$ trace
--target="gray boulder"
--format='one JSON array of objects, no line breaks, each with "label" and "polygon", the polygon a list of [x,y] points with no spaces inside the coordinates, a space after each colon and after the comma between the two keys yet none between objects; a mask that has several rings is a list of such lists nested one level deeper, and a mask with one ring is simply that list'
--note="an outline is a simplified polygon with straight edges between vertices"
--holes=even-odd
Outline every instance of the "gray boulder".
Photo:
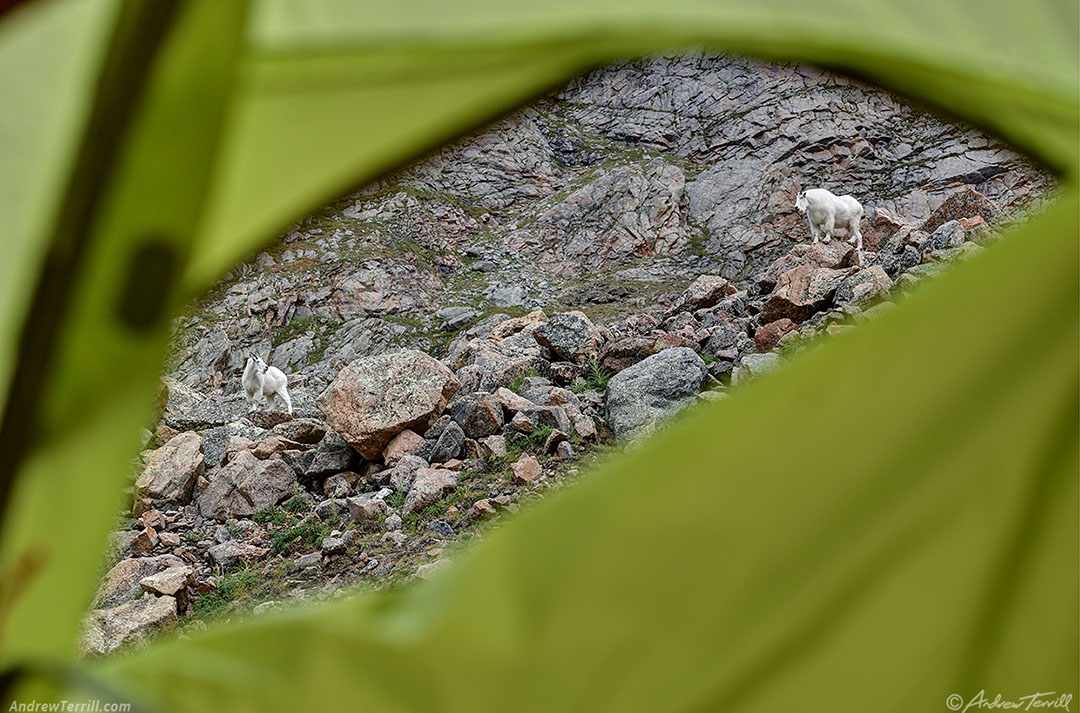
[{"label": "gray boulder", "polygon": [[696,402],[696,396],[708,375],[707,366],[691,348],[676,347],[661,351],[620,372],[609,380],[606,395],[606,419],[619,442],[645,435],[683,408]]},{"label": "gray boulder", "polygon": [[887,292],[892,287],[892,282],[883,268],[879,265],[873,265],[845,278],[838,287],[835,298],[838,304],[849,304],[862,305]]},{"label": "gray boulder", "polygon": [[501,405],[492,394],[485,392],[476,392],[467,395],[463,398],[456,401],[451,405],[450,413],[453,420],[460,425],[465,435],[470,438],[479,439],[498,432],[504,423],[503,410]]},{"label": "gray boulder", "polygon": [[533,336],[540,345],[546,347],[559,359],[580,364],[597,356],[601,341],[600,334],[590,319],[581,311],[571,311],[556,314],[546,323],[536,329]]},{"label": "gray boulder", "polygon": [[432,464],[445,462],[458,457],[464,445],[466,437],[461,427],[455,422],[451,422],[434,441],[428,441],[420,450],[417,455]]}]

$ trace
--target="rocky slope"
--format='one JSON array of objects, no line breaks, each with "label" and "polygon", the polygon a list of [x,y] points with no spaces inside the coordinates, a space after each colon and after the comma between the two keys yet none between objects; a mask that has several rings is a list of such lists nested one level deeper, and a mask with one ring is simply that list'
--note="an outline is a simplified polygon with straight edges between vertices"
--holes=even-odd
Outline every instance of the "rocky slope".
[{"label": "rocky slope", "polygon": [[[764,372],[819,333],[835,334],[889,306],[892,296],[994,238],[996,224],[1049,191],[1050,179],[1016,155],[981,135],[918,112],[885,94],[805,67],[766,65],[739,59],[698,56],[656,59],[597,71],[491,127],[293,225],[278,244],[239,268],[179,321],[159,419],[136,473],[131,512],[120,519],[109,566],[87,621],[86,651],[102,654],[154,631],[261,602],[337,595],[356,582],[382,586],[434,571],[446,560],[444,551],[484,531],[480,524],[575,476],[586,458],[643,435],[697,400],[723,398],[729,385]],[[812,185],[855,194],[867,208],[863,268],[842,239],[810,246],[808,227],[793,207],[796,192]],[[295,413],[248,412],[239,381],[246,354],[255,350],[289,374]]]}]

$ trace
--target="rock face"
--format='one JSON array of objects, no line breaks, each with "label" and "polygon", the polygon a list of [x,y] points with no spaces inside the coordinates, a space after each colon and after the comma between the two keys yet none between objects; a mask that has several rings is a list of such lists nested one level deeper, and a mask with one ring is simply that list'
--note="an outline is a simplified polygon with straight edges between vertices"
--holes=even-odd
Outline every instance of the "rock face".
[{"label": "rock face", "polygon": [[328,423],[367,460],[376,460],[393,437],[405,430],[424,431],[440,415],[459,386],[459,382],[447,367],[424,353],[412,349],[355,360],[341,371],[316,401]]},{"label": "rock face", "polygon": [[531,226],[508,235],[509,246],[520,252],[533,255],[553,273],[569,275],[620,263],[634,257],[678,254],[690,247],[690,235],[686,225],[686,182],[682,168],[655,158],[639,164],[616,167],[595,177],[563,199],[545,205]]},{"label": "rock face", "polygon": [[296,473],[282,460],[259,460],[249,451],[240,451],[229,464],[209,473],[209,484],[198,500],[199,507],[204,516],[220,520],[224,520],[230,517],[249,517],[260,510],[273,506],[294,492],[297,480]]},{"label": "rock face", "polygon": [[708,374],[707,366],[692,349],[676,347],[662,351],[618,373],[609,380],[606,397],[606,418],[617,439],[623,441],[646,434],[663,421],[696,401],[696,396]]},{"label": "rock face", "polygon": [[155,502],[184,504],[190,501],[195,483],[204,471],[203,441],[199,434],[194,432],[185,432],[174,437],[153,453],[146,468],[135,483],[136,498],[148,498]]}]

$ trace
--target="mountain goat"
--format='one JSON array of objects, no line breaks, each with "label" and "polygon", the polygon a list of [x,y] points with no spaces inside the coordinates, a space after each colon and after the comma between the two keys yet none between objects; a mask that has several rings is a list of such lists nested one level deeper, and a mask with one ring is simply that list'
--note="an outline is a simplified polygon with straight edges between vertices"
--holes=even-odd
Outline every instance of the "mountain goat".
[{"label": "mountain goat", "polygon": [[862,205],[851,195],[837,196],[825,189],[809,189],[799,193],[795,206],[801,212],[806,212],[814,244],[818,242],[823,234],[826,244],[830,241],[835,228],[845,228],[848,235],[848,242],[856,245],[857,265],[862,267],[862,238],[860,230],[860,222],[864,213]]},{"label": "mountain goat", "polygon": [[260,356],[252,354],[247,360],[242,379],[242,383],[249,405],[249,412],[257,410],[257,402],[260,396],[264,397],[269,408],[275,408],[275,397],[281,397],[291,417],[292,413],[291,400],[287,391],[287,377],[280,369],[266,364]]}]

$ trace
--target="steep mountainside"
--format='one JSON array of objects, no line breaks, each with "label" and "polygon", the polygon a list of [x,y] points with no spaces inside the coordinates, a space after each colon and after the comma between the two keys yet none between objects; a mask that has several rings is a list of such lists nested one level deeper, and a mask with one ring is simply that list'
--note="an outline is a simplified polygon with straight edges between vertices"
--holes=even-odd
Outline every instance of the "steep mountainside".
[{"label": "steep mountainside", "polygon": [[[283,600],[345,595],[345,585],[385,586],[438,571],[456,547],[528,500],[575,477],[586,460],[650,432],[681,410],[702,400],[722,400],[730,386],[768,371],[818,335],[834,335],[893,306],[893,299],[953,261],[978,253],[1021,208],[1034,210],[1053,182],[1023,159],[983,136],[913,110],[886,94],[807,68],[697,55],[628,64],[597,71],[489,128],[327,207],[289,229],[280,242],[236,270],[177,323],[172,362],[165,377],[160,415],[136,469],[130,510],[119,519],[104,578],[87,620],[85,649],[100,655],[174,625],[199,626],[204,618],[247,606],[261,612]],[[797,192],[812,186],[856,195],[865,207],[863,264],[844,235],[812,245],[804,217],[793,209]],[[287,372],[294,413],[248,405],[239,377],[251,352]]]},{"label": "steep mountainside", "polygon": [[250,347],[271,354],[271,363],[304,376],[307,389],[316,394],[347,360],[405,344],[444,355],[446,313],[454,327],[492,311],[582,309],[602,323],[639,311],[664,310],[673,296],[698,274],[719,274],[738,283],[795,244],[809,240],[809,230],[793,205],[799,189],[820,186],[859,197],[871,218],[879,207],[918,224],[956,190],[968,186],[1008,211],[1047,187],[1047,178],[1025,160],[986,137],[919,112],[880,91],[809,68],[713,57],[688,57],[622,65],[595,72],[480,133],[327,208],[286,232],[281,243],[238,270],[181,325],[174,374],[188,386],[234,393],[240,388],[236,376]]}]

